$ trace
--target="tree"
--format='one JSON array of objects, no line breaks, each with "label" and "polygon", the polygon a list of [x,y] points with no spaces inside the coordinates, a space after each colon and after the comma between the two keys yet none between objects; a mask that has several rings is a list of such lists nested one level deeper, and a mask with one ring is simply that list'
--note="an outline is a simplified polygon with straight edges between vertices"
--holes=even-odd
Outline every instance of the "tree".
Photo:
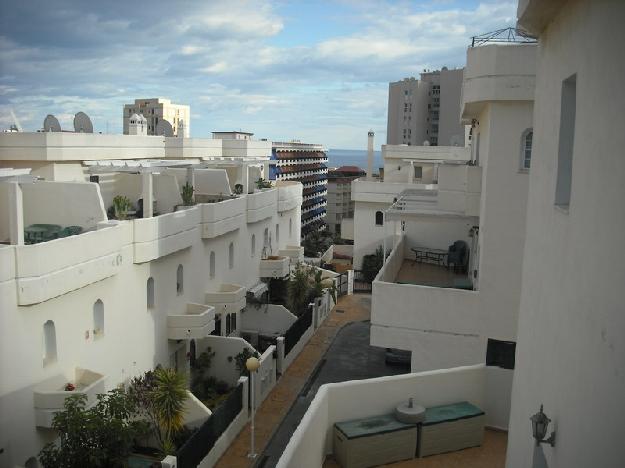
[{"label": "tree", "polygon": [[291,312],[297,316],[301,315],[305,312],[309,302],[310,280],[310,271],[308,267],[301,263],[298,263],[292,273],[289,279],[287,288],[288,294],[288,306]]},{"label": "tree", "polygon": [[240,376],[249,376],[249,371],[247,370],[246,363],[250,357],[254,357],[259,358],[260,356],[258,352],[254,351],[253,353],[247,348],[243,348],[242,352],[241,352],[235,356],[235,366],[237,370],[240,374]]},{"label": "tree", "polygon": [[98,395],[96,404],[90,408],[86,408],[87,398],[84,394],[72,395],[64,401],[64,410],[55,415],[52,426],[60,434],[57,442],[47,444],[39,454],[39,459],[44,467],[64,468],[101,467],[114,467],[123,466],[132,449],[135,439],[147,433],[146,424],[142,421],[135,419],[136,407],[133,400],[121,389],[114,389],[107,393]]},{"label": "tree", "polygon": [[185,376],[172,369],[164,369],[159,366],[156,370],[147,372],[142,376],[134,378],[131,382],[128,393],[138,409],[141,416],[147,419],[152,433],[155,437],[161,451],[166,454],[172,454],[176,452],[173,442],[175,433],[182,428],[185,401],[187,397]]},{"label": "tree", "polygon": [[372,282],[375,278],[382,267],[384,262],[384,256],[382,247],[378,247],[374,254],[366,255],[363,257],[362,268],[364,278],[366,282]]}]

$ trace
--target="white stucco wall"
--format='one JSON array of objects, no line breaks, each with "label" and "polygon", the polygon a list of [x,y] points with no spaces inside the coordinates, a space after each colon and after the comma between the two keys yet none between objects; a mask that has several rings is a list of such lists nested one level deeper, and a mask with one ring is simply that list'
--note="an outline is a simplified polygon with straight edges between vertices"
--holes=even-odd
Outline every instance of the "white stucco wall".
[{"label": "white stucco wall", "polygon": [[[548,466],[552,468],[597,466],[614,467],[622,465],[625,455],[622,437],[625,412],[625,319],[622,290],[625,283],[625,269],[617,246],[622,245],[625,226],[624,198],[625,161],[621,155],[625,144],[622,78],[625,74],[623,55],[625,6],[622,2],[584,1],[574,0],[556,7],[557,14],[541,34],[537,69],[534,143],[527,216],[527,226],[518,333],[517,362],[513,388],[511,418],[507,455],[507,468]],[[567,212],[554,206],[559,138],[562,81],[576,73],[577,77],[571,201]],[[556,430],[556,445],[535,448],[527,420],[542,405],[552,421],[550,430]],[[544,2],[522,2],[539,17]]]}]

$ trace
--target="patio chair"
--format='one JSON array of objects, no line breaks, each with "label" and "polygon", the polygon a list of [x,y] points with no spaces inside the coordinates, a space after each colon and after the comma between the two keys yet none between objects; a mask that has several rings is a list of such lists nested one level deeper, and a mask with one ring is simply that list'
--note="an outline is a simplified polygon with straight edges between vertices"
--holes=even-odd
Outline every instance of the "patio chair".
[{"label": "patio chair", "polygon": [[448,249],[447,262],[448,267],[453,266],[455,272],[466,272],[468,264],[469,254],[469,249],[468,245],[465,241],[459,240],[453,243]]}]

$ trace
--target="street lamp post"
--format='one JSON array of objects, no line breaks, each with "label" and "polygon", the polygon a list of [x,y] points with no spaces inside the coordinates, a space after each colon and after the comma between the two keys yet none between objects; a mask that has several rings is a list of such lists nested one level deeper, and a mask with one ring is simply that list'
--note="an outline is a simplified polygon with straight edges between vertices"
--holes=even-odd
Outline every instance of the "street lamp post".
[{"label": "street lamp post", "polygon": [[252,459],[256,458],[257,455],[255,451],[255,397],[254,374],[260,366],[259,360],[255,357],[250,357],[246,362],[246,367],[250,374],[250,383],[249,390],[251,393],[251,405],[252,409],[251,424],[251,440],[250,451],[248,455],[248,458]]}]

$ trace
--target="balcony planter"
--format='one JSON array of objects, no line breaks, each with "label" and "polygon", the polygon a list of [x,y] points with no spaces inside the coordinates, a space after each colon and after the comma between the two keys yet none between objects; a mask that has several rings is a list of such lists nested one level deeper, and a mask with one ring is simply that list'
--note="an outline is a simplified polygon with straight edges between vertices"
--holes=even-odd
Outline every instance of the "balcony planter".
[{"label": "balcony planter", "polygon": [[243,285],[223,283],[217,289],[205,292],[205,302],[215,307],[215,311],[219,313],[228,313],[237,312],[245,308],[246,302],[245,294],[247,290]]},{"label": "balcony planter", "polygon": [[96,394],[105,393],[105,376],[95,372],[80,368],[76,368],[73,378],[69,378],[64,375],[59,375],[42,383],[35,387],[33,395],[36,425],[45,428],[51,428],[53,419],[56,413],[64,410],[65,401],[68,397],[81,394],[87,396],[87,406],[93,405],[96,401]]},{"label": "balcony planter", "polygon": [[266,259],[261,259],[259,276],[262,278],[283,278],[289,274],[290,270],[290,258],[286,256],[273,256]]},{"label": "balcony planter", "polygon": [[215,310],[212,306],[202,304],[188,303],[183,313],[177,314],[169,314],[167,318],[168,335],[168,339],[176,340],[183,339],[196,339],[208,336],[214,328]]}]

